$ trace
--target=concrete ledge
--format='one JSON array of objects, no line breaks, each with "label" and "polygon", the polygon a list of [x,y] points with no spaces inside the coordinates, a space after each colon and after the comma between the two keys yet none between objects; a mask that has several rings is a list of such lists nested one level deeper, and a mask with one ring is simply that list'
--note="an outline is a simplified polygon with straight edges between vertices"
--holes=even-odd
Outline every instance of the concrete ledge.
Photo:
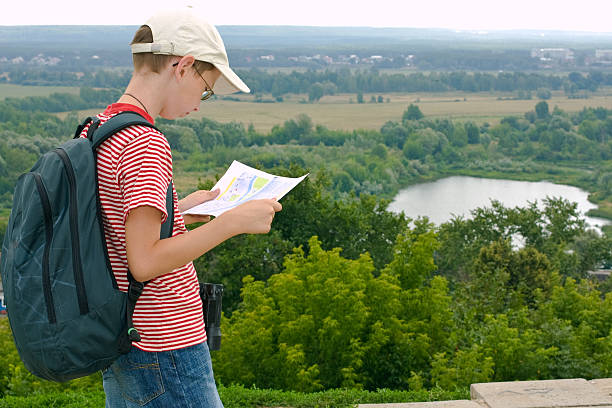
[{"label": "concrete ledge", "polygon": [[423,402],[411,403],[399,403],[377,404],[362,404],[358,405],[358,408],[485,408],[486,406],[481,405],[473,401],[465,400],[456,400],[454,401]]},{"label": "concrete ledge", "polygon": [[462,400],[433,402],[366,404],[360,404],[357,408],[612,408],[612,378],[588,380],[582,379],[572,379],[484,383],[472,384],[470,388],[471,400]]},{"label": "concrete ledge", "polygon": [[583,379],[568,379],[564,380],[553,380],[487,383],[472,384],[470,388],[472,400],[478,401],[488,408],[547,408],[552,407],[559,408],[566,407],[570,408],[595,407],[612,407],[612,396],[608,393],[602,392],[601,389],[609,386],[609,382],[601,382],[598,386]]},{"label": "concrete ledge", "polygon": [[601,392],[609,396],[612,396],[612,378],[606,378],[604,379],[596,379],[589,381],[589,383],[595,386]]}]

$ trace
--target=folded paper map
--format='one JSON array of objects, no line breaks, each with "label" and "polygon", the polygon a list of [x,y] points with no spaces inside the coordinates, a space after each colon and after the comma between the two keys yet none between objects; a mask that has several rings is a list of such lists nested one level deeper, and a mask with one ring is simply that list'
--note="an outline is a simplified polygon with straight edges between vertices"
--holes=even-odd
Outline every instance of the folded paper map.
[{"label": "folded paper map", "polygon": [[186,214],[196,214],[217,216],[245,202],[255,199],[275,198],[279,200],[304,179],[309,174],[296,178],[292,178],[277,176],[253,168],[234,160],[226,172],[211,190],[220,189],[220,193],[215,199],[191,208],[183,213]]}]

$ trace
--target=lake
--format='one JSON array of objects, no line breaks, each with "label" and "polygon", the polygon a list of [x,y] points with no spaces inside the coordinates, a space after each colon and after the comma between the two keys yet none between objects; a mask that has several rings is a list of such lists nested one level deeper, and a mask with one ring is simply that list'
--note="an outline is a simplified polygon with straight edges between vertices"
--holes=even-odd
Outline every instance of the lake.
[{"label": "lake", "polygon": [[[449,220],[455,215],[461,215],[469,219],[471,210],[481,207],[490,207],[491,200],[497,200],[507,207],[525,207],[530,202],[537,201],[539,208],[543,208],[542,200],[548,197],[562,197],[572,202],[578,203],[578,209],[583,216],[588,210],[598,207],[588,200],[588,192],[572,186],[556,184],[544,181],[540,182],[530,182],[481,178],[462,176],[452,176],[432,182],[414,185],[400,191],[389,205],[389,210],[398,213],[402,211],[409,217],[427,216],[434,224],[439,225]],[[602,226],[611,223],[607,220],[591,217],[586,217],[587,224],[598,229]]]}]

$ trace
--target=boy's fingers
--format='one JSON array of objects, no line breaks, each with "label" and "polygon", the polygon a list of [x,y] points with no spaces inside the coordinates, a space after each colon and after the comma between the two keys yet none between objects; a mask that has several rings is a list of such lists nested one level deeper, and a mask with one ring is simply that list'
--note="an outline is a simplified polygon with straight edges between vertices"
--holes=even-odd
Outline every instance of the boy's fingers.
[{"label": "boy's fingers", "polygon": [[282,210],[282,206],[278,201],[274,200],[272,203],[273,208],[275,212],[278,212]]},{"label": "boy's fingers", "polygon": [[217,190],[210,191],[202,190],[201,193],[203,196],[203,202],[209,201],[212,200],[218,196],[220,191],[219,189],[215,189]]}]

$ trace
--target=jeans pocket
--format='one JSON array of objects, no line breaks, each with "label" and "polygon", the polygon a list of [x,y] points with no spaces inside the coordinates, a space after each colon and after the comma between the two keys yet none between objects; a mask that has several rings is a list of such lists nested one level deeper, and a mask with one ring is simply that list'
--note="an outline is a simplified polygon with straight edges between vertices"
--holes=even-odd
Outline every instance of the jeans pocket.
[{"label": "jeans pocket", "polygon": [[157,353],[153,352],[146,352],[133,348],[129,353],[120,357],[112,366],[116,379],[124,399],[135,403],[142,406],[164,393],[165,391],[158,359]]}]

